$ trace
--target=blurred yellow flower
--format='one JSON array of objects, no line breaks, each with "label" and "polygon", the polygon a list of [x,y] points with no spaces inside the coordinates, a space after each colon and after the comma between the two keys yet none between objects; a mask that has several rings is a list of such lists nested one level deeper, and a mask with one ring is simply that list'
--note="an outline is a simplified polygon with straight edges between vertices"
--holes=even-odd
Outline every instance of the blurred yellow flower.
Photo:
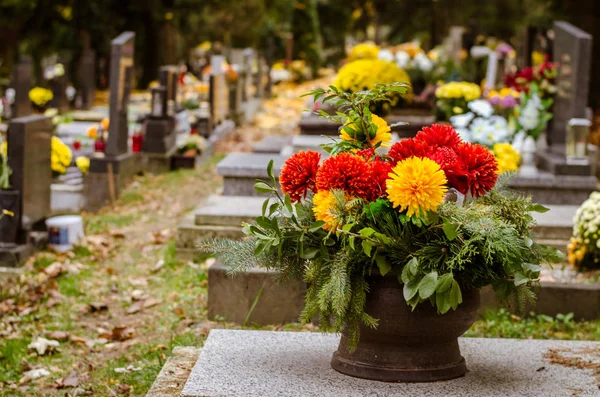
[{"label": "blurred yellow flower", "polygon": [[108,118],[104,118],[101,122],[102,127],[104,131],[108,131],[109,129],[109,120]]},{"label": "blurred yellow flower", "polygon": [[[373,59],[362,59],[347,64],[340,69],[333,84],[340,89],[347,92],[354,92],[367,89],[372,89],[376,83],[385,84],[396,82],[403,82],[410,83],[410,77],[405,71],[394,64],[385,60]],[[408,93],[403,97],[411,97],[410,88]]]},{"label": "blurred yellow flower", "polygon": [[76,164],[83,174],[87,173],[89,170],[90,163],[90,159],[84,156],[78,156],[75,161]]},{"label": "blurred yellow flower", "polygon": [[493,146],[493,152],[495,156],[498,163],[498,169],[497,173],[500,174],[509,171],[517,171],[519,167],[520,158],[519,154],[510,143],[498,143]]},{"label": "blurred yellow flower", "polygon": [[41,87],[35,87],[29,91],[29,98],[32,103],[39,107],[44,107],[49,101],[53,99],[53,95],[52,91]]},{"label": "blurred yellow flower", "polygon": [[63,174],[66,172],[66,168],[71,164],[72,158],[72,154],[70,148],[65,144],[57,137],[53,135],[51,142],[51,167],[53,171],[59,174]]},{"label": "blurred yellow flower", "polygon": [[356,45],[352,48],[347,58],[351,61],[362,59],[377,59],[380,49],[380,47],[375,44],[371,42],[367,42]]},{"label": "blurred yellow flower", "polygon": [[317,220],[325,221],[324,229],[329,230],[336,227],[338,222],[335,215],[333,211],[335,207],[335,197],[333,192],[327,190],[323,190],[316,193],[313,198],[313,211]]},{"label": "blurred yellow flower", "polygon": [[444,84],[437,88],[435,94],[437,98],[442,99],[458,99],[462,98],[469,102],[473,100],[477,99],[481,97],[481,88],[477,84],[465,82],[450,82]]},{"label": "blurred yellow flower", "polygon": [[[374,147],[379,144],[379,147],[385,148],[389,148],[391,146],[392,140],[391,128],[388,125],[386,121],[382,118],[372,113],[371,123],[377,126],[376,136],[372,139],[368,140],[369,146]],[[342,129],[340,136],[341,139],[349,141],[356,141],[355,137],[350,136],[346,131]],[[362,126],[357,126],[353,124],[353,128],[356,130],[362,130]]]}]

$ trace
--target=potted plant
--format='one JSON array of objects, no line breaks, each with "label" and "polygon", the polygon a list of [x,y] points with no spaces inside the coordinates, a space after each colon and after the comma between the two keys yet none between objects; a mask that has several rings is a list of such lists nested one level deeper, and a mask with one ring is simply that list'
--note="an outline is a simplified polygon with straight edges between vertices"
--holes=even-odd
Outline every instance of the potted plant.
[{"label": "potted plant", "polygon": [[0,150],[0,245],[9,246],[16,244],[18,229],[18,224],[20,208],[20,195],[19,191],[10,189],[10,176],[12,172],[8,164],[6,141],[2,145],[2,150]]},{"label": "potted plant", "polygon": [[[335,102],[342,113],[332,117],[342,118],[341,140],[324,147],[332,156],[322,161],[318,152],[301,152],[293,155],[285,163],[279,176],[282,194],[276,185],[272,161],[268,168],[269,181],[257,181],[255,190],[272,195],[262,206],[262,215],[243,228],[247,238],[241,241],[210,240],[201,244],[201,249],[217,253],[233,275],[256,264],[277,271],[282,279],[293,277],[305,280],[308,285],[301,321],[310,322],[319,315],[321,330],[342,333],[339,349],[333,354],[331,365],[335,370],[351,376],[384,381],[420,382],[451,379],[466,374],[466,364],[459,350],[458,339],[477,319],[480,288],[491,284],[502,301],[515,294],[521,306],[535,298],[530,286],[538,280],[541,263],[563,261],[563,256],[555,249],[536,244],[532,234],[532,211],[544,212],[545,208],[503,188],[505,176],[498,177],[498,166],[493,154],[484,146],[463,142],[451,126],[435,125],[423,128],[415,137],[391,145],[390,127],[379,117],[370,112],[368,105],[407,90],[401,82],[349,94],[332,87],[309,92],[316,98]],[[390,146],[387,155],[379,150]]]},{"label": "potted plant", "polygon": [[205,138],[197,134],[189,134],[186,138],[177,148],[177,154],[172,157],[172,169],[191,169],[195,167],[197,157],[204,152],[207,146],[207,142]]}]

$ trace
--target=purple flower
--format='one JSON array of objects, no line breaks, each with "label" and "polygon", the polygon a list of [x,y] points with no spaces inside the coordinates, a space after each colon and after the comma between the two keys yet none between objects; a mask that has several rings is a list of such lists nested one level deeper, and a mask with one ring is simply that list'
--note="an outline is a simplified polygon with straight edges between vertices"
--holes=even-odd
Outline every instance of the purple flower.
[{"label": "purple flower", "polygon": [[517,104],[517,100],[511,95],[506,95],[505,97],[500,100],[500,106],[504,108],[513,108]]},{"label": "purple flower", "polygon": [[507,55],[514,50],[513,49],[508,43],[503,42],[496,47],[496,52],[498,55],[503,56]]}]

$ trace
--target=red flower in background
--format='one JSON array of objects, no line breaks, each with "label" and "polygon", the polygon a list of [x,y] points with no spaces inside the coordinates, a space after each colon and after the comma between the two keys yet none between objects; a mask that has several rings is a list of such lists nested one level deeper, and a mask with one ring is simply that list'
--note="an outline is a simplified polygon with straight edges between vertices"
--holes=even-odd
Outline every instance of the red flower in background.
[{"label": "red flower in background", "polygon": [[432,148],[443,147],[455,148],[462,141],[460,137],[452,126],[446,125],[435,124],[429,127],[424,127],[419,131],[414,139],[423,141]]},{"label": "red flower in background", "polygon": [[371,179],[371,169],[364,158],[348,153],[343,153],[329,158],[324,161],[318,171],[316,179],[316,184],[317,190],[324,190],[341,189],[353,196],[369,199],[372,195],[373,182]]},{"label": "red flower in background", "polygon": [[368,161],[368,160],[372,159],[375,155],[375,151],[373,148],[369,148],[367,149],[361,149],[356,151],[356,155],[357,155]]},{"label": "red flower in background", "polygon": [[407,158],[413,157],[425,157],[431,154],[432,150],[425,141],[419,140],[415,138],[409,138],[396,143],[391,147],[387,155],[392,158],[394,164]]},{"label": "red flower in background", "polygon": [[475,197],[480,197],[489,191],[495,186],[498,176],[497,172],[498,168],[498,164],[492,152],[483,146],[469,143],[462,143],[457,149],[459,168],[455,171],[451,171],[451,174],[448,179],[451,185],[464,194],[470,193]]},{"label": "red flower in background", "polygon": [[307,191],[316,191],[316,176],[319,168],[320,154],[314,151],[298,152],[285,161],[280,173],[279,180],[283,194],[289,194],[292,201],[296,202],[306,197]]}]

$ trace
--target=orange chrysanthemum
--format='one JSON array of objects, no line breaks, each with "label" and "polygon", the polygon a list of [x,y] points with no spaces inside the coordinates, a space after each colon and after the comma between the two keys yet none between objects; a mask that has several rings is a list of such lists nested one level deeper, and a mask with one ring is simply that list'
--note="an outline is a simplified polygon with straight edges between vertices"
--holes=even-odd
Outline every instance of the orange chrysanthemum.
[{"label": "orange chrysanthemum", "polygon": [[320,154],[314,151],[298,152],[286,160],[281,170],[279,179],[283,194],[289,194],[292,201],[296,202],[306,197],[308,191],[316,191],[316,176],[319,168]]},{"label": "orange chrysanthemum", "polygon": [[444,173],[436,162],[428,158],[412,157],[399,162],[393,169],[389,175],[391,179],[387,180],[387,195],[394,208],[400,207],[400,211],[407,210],[407,216],[411,216],[415,214],[418,216],[427,211],[434,210],[443,202],[444,196],[447,190],[447,180]]}]

